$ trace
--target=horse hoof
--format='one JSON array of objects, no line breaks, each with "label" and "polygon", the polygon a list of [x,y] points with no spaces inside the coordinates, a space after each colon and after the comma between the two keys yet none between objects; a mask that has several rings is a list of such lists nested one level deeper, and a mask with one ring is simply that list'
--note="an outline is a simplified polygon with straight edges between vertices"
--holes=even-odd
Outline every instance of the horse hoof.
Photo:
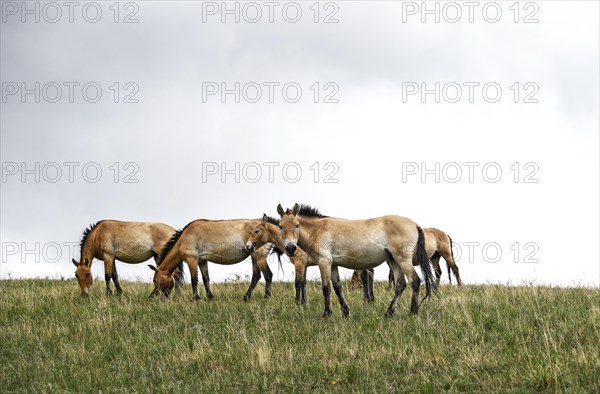
[{"label": "horse hoof", "polygon": [[208,300],[212,300],[214,297],[215,296],[211,293],[209,293],[208,295],[207,293],[207,298]]},{"label": "horse hoof", "polygon": [[394,310],[390,310],[388,309],[385,315],[386,318],[391,318],[393,315],[394,314]]},{"label": "horse hoof", "polygon": [[244,303],[245,302],[248,302],[250,299],[250,297],[245,295],[243,298]]},{"label": "horse hoof", "polygon": [[192,298],[193,301],[199,301],[201,299],[199,295],[194,295]]}]

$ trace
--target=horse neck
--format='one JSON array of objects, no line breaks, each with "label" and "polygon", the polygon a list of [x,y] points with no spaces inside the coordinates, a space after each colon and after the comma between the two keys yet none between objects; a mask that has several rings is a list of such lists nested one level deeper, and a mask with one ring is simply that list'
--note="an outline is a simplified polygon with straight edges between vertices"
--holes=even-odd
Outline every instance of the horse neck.
[{"label": "horse neck", "polygon": [[157,269],[166,272],[171,276],[175,270],[183,260],[179,251],[179,245],[181,238],[183,234],[181,236],[171,248],[165,257],[163,261],[161,261]]},{"label": "horse neck", "polygon": [[95,256],[100,254],[97,248],[96,235],[96,229],[93,229],[91,233],[87,237],[81,249],[80,258],[79,262],[81,263],[87,258],[90,264]]},{"label": "horse neck", "polygon": [[267,223],[267,227],[269,234],[269,242],[273,244],[282,251],[285,250],[283,239],[281,236],[281,232],[278,226],[275,226],[275,225],[271,223]]},{"label": "horse neck", "polygon": [[309,247],[308,243],[311,235],[315,229],[318,224],[317,224],[315,219],[298,216],[298,219],[300,223],[300,229],[298,241],[298,246],[306,251]]}]

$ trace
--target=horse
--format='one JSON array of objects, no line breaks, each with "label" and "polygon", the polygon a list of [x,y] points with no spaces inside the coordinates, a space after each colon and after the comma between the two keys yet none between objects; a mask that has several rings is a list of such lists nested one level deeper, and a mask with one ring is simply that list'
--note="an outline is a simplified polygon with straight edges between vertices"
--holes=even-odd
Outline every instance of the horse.
[{"label": "horse", "polygon": [[[171,276],[179,264],[184,260],[187,264],[191,274],[192,296],[196,301],[200,299],[197,288],[198,284],[198,269],[200,269],[207,298],[211,299],[214,297],[210,287],[210,280],[208,270],[208,261],[223,265],[229,265],[241,262],[252,254],[253,275],[250,287],[244,296],[244,300],[249,300],[253,290],[260,277],[260,272],[264,273],[267,286],[265,297],[270,297],[270,291],[272,274],[266,263],[265,250],[257,250],[251,253],[245,250],[245,241],[261,219],[214,220],[199,219],[187,224],[183,229],[176,231],[165,245],[160,255],[161,264],[156,267],[148,265],[154,272],[154,288],[150,296],[156,296],[161,299],[168,297],[174,286],[174,282]],[[279,257],[282,253],[283,243],[280,238],[274,242],[275,247],[268,246],[268,250],[275,252]]]},{"label": "horse", "polygon": [[299,246],[319,266],[325,305],[323,315],[324,319],[332,315],[330,280],[338,298],[343,316],[349,316],[349,307],[343,295],[338,266],[353,269],[372,269],[390,257],[396,283],[396,291],[385,315],[389,317],[394,314],[398,299],[406,287],[405,275],[411,284],[412,294],[410,312],[417,315],[420,304],[418,298],[421,280],[412,266],[415,260],[423,271],[426,293],[421,302],[429,297],[435,286],[429,260],[425,252],[423,231],[415,222],[407,218],[392,215],[362,220],[347,220],[323,215],[316,209],[306,205],[295,204],[293,208],[285,210],[278,204],[277,211],[280,216],[280,226],[285,252],[288,256],[295,256]]},{"label": "horse", "polygon": [[[450,236],[441,230],[434,228],[425,228],[423,230],[425,237],[425,248],[433,266],[436,277],[436,286],[439,286],[442,273],[439,262],[441,257],[443,257],[447,264],[447,271],[450,284],[452,284],[451,273],[451,269],[457,281],[458,286],[463,286],[463,283],[460,277],[459,270],[457,266],[453,255],[452,244],[453,242]],[[394,283],[393,277],[393,273],[390,268],[390,272],[388,276],[388,287],[392,287]]]},{"label": "horse", "polygon": [[[88,297],[93,280],[91,272],[92,260],[95,258],[104,262],[106,287],[106,294],[111,296],[112,292],[110,285],[111,278],[114,283],[117,294],[122,293],[115,264],[116,260],[131,264],[141,263],[153,257],[158,265],[160,263],[159,254],[163,246],[175,231],[174,227],[161,223],[135,222],[128,222],[113,220],[102,220],[85,229],[80,244],[80,260],[71,259],[76,268],[75,275],[80,288],[81,296]],[[177,283],[181,284],[183,277],[182,264],[175,278]]]}]

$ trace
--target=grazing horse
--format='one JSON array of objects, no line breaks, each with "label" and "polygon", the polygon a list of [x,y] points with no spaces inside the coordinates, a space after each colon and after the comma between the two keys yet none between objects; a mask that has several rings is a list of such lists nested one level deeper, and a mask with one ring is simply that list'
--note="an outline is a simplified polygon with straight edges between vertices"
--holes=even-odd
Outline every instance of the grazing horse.
[{"label": "grazing horse", "polygon": [[[425,228],[423,230],[425,237],[425,248],[433,266],[436,277],[436,286],[439,286],[442,273],[439,262],[441,257],[443,257],[447,264],[448,275],[450,284],[452,283],[450,270],[453,273],[457,281],[458,286],[462,286],[463,283],[460,277],[459,270],[454,259],[452,247],[452,240],[450,236],[441,230],[434,228]],[[388,279],[390,288],[394,284],[393,273],[390,268],[389,278]]]},{"label": "grazing horse", "polygon": [[396,283],[396,290],[385,316],[392,316],[396,308],[398,299],[406,286],[405,275],[411,284],[413,291],[410,312],[417,315],[419,306],[418,295],[421,281],[413,267],[413,262],[417,261],[423,272],[426,289],[426,294],[422,301],[430,296],[431,290],[435,288],[429,260],[425,252],[423,232],[417,224],[409,219],[397,216],[387,216],[363,220],[348,220],[324,216],[316,209],[309,206],[295,204],[294,208],[285,210],[278,204],[277,211],[281,218],[279,224],[286,254],[293,257],[300,246],[312,260],[316,262],[320,269],[325,305],[323,317],[328,317],[332,314],[330,281],[339,300],[343,316],[349,316],[349,307],[343,295],[338,266],[353,269],[372,269],[390,257]]},{"label": "grazing horse", "polygon": [[[113,280],[117,293],[121,295],[122,291],[119,281],[115,261],[117,260],[131,264],[141,263],[153,257],[158,265],[160,263],[159,254],[164,244],[169,240],[175,229],[163,223],[129,222],[110,220],[102,220],[85,229],[80,245],[80,260],[71,259],[73,263],[77,268],[75,273],[82,296],[89,296],[90,288],[93,282],[91,271],[92,260],[95,258],[103,261],[105,269],[106,294],[111,295],[110,281]],[[175,279],[179,285],[183,279],[182,264]]]},{"label": "grazing horse", "polygon": [[[177,231],[165,245],[160,255],[161,263],[158,267],[148,265],[154,272],[154,281],[155,287],[151,294],[160,298],[168,297],[174,286],[172,275],[177,267],[182,261],[186,262],[190,271],[193,295],[193,299],[200,299],[197,288],[198,282],[198,269],[200,269],[207,298],[213,298],[213,294],[210,288],[210,280],[208,270],[208,261],[218,264],[229,265],[241,262],[252,254],[245,249],[245,241],[260,222],[260,219],[214,220],[199,219],[189,223],[182,229]],[[249,299],[256,284],[260,278],[260,271],[264,273],[267,283],[266,298],[270,297],[270,289],[272,274],[267,265],[265,250],[257,250],[252,252],[253,275],[252,282],[243,300]],[[267,246],[268,251],[272,250],[279,255],[284,247],[280,236],[274,243],[275,247]]]}]

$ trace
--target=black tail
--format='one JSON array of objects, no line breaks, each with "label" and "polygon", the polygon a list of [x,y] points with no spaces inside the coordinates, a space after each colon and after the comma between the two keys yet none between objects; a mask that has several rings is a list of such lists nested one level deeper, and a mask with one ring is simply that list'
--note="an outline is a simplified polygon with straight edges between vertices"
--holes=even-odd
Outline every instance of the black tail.
[{"label": "black tail", "polygon": [[[451,255],[452,259],[452,263],[455,265],[456,264],[455,261],[453,253],[453,249],[452,246],[453,242],[450,236],[448,235],[447,235],[449,239]],[[449,279],[449,282],[452,283],[451,280],[451,270],[450,263],[449,265],[447,261],[447,267]]]},{"label": "black tail", "polygon": [[417,261],[423,273],[426,290],[426,294],[421,301],[421,303],[426,299],[430,297],[432,288],[435,291],[435,282],[433,274],[431,268],[431,263],[425,249],[424,234],[422,228],[419,226],[417,226],[418,234],[418,238],[416,250],[416,255]]}]

